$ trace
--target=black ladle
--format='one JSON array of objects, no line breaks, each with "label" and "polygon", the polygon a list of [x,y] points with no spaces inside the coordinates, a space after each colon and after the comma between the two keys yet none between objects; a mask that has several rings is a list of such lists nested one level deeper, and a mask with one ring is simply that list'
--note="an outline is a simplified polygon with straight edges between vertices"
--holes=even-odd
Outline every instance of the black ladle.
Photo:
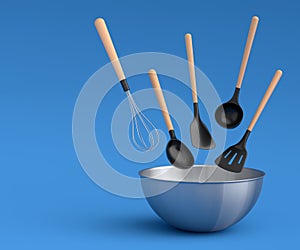
[{"label": "black ladle", "polygon": [[171,164],[179,168],[183,169],[187,169],[194,165],[194,158],[192,154],[185,144],[176,138],[175,132],[169,114],[163,94],[161,88],[157,75],[155,70],[151,69],[148,73],[153,87],[158,101],[165,121],[167,127],[170,135],[170,139],[166,147],[166,151],[167,157]]},{"label": "black ladle", "polygon": [[238,102],[240,89],[241,87],[245,72],[251,49],[255,35],[259,19],[257,16],[252,17],[251,25],[249,31],[245,49],[239,74],[238,79],[233,97],[227,102],[223,104],[218,107],[215,113],[215,119],[219,125],[225,128],[231,129],[237,127],[241,122],[243,118],[243,111],[241,107]]},{"label": "black ladle", "polygon": [[215,161],[218,166],[226,170],[233,172],[241,172],[245,163],[247,155],[246,144],[247,140],[263,110],[269,99],[280,79],[282,75],[282,70],[277,70],[258,108],[249,126],[241,140],[236,144],[226,149]]}]

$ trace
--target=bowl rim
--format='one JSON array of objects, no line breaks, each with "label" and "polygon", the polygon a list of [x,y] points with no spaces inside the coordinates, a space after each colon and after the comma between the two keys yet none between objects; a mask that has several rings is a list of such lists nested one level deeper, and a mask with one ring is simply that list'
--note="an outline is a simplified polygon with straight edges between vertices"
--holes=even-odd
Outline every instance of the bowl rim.
[{"label": "bowl rim", "polygon": [[[259,176],[257,177],[243,179],[224,181],[213,181],[207,182],[193,181],[179,180],[181,181],[175,180],[165,180],[153,177],[148,177],[143,175],[142,172],[144,172],[148,170],[156,169],[169,168],[174,168],[174,166],[166,165],[165,166],[151,167],[144,169],[140,170],[138,173],[141,179],[148,179],[165,182],[185,183],[186,184],[226,184],[235,183],[246,182],[255,181],[261,179],[263,179],[266,174],[265,172],[254,168],[248,168],[244,167],[244,169],[250,170],[259,173]],[[212,166],[214,167],[218,165],[194,165],[193,168],[206,167]],[[232,172],[232,174],[237,174],[233,172]]]}]

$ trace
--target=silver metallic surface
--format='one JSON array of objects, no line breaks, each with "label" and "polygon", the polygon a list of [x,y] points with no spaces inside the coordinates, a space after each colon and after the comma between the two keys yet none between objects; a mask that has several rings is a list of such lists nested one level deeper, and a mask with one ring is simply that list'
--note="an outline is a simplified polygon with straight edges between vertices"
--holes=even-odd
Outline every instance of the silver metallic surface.
[{"label": "silver metallic surface", "polygon": [[[177,228],[184,230],[198,232],[211,232],[225,229],[241,220],[254,206],[260,194],[265,173],[256,169],[245,168],[239,173],[235,173],[229,172],[215,166],[194,166],[189,170],[180,170],[170,166],[166,166],[147,169],[140,171],[141,181],[145,196],[149,204],[156,214],[169,224]],[[155,193],[157,195],[150,195]]]}]

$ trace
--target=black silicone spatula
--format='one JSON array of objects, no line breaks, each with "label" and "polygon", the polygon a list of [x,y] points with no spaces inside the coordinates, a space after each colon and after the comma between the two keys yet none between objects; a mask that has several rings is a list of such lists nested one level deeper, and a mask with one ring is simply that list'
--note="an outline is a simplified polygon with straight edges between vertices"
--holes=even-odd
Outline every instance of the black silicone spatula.
[{"label": "black silicone spatula", "polygon": [[245,162],[247,156],[246,143],[249,136],[251,132],[263,110],[271,95],[280,79],[282,75],[282,70],[277,70],[264,96],[251,122],[249,126],[241,140],[236,144],[230,147],[223,152],[215,161],[217,165],[226,170],[233,172],[241,172]]},{"label": "black silicone spatula", "polygon": [[192,91],[193,104],[194,112],[194,117],[190,126],[190,134],[192,145],[197,148],[206,149],[211,149],[215,147],[215,143],[209,131],[206,126],[202,121],[200,117],[198,105],[198,100],[196,82],[196,78],[194,64],[194,58],[193,51],[192,38],[191,34],[186,34],[185,37],[186,48],[189,66],[190,79]]}]

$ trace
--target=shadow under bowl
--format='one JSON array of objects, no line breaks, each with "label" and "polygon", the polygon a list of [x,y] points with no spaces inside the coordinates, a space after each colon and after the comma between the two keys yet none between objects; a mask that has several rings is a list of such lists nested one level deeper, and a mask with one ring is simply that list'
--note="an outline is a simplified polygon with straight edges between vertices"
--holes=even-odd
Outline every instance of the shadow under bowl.
[{"label": "shadow under bowl", "polygon": [[151,168],[140,171],[142,187],[147,201],[156,214],[168,224],[179,229],[194,232],[211,232],[223,230],[236,223],[246,216],[256,203],[261,191],[265,173],[261,171],[249,168],[245,168],[239,173],[234,173],[226,171],[216,166],[202,165],[198,165],[186,170],[180,169],[169,166]]}]

